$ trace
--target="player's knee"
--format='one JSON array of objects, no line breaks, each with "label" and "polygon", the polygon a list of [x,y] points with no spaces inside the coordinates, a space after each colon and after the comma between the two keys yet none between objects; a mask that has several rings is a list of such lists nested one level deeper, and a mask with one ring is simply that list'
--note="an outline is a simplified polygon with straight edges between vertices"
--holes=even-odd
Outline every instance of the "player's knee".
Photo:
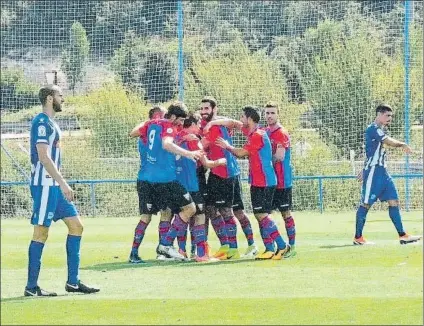
[{"label": "player's knee", "polygon": [[232,208],[228,207],[222,207],[224,208],[219,208],[219,213],[220,211],[221,216],[225,217],[232,216],[234,214]]},{"label": "player's knee", "polygon": [[291,211],[289,210],[285,210],[287,211],[283,211],[281,212],[283,219],[287,219],[291,217]]},{"label": "player's knee", "polygon": [[214,206],[212,206],[208,205],[207,207],[206,205],[205,211],[205,215],[210,219],[214,219],[216,217],[217,213],[217,212]]},{"label": "player's knee", "polygon": [[187,210],[187,215],[190,215],[190,217],[194,215],[196,212],[196,205],[194,203],[190,203],[192,204],[188,205]]},{"label": "player's knee", "polygon": [[233,212],[235,217],[239,220],[245,219],[244,218],[245,215],[243,210],[237,210]]},{"label": "player's knee", "polygon": [[67,224],[68,229],[68,233],[71,235],[81,236],[84,228],[82,223],[80,219],[78,218],[66,218],[68,219],[64,219],[66,226]]},{"label": "player's knee", "polygon": [[183,207],[182,208],[180,214],[180,215],[184,220],[188,221],[189,218],[193,216],[196,212],[196,207],[194,203],[194,202],[191,203]]},{"label": "player's knee", "polygon": [[160,212],[161,218],[160,216],[160,221],[170,221],[172,218],[172,212],[170,208],[166,208],[168,209],[161,210]]},{"label": "player's knee", "polygon": [[82,224],[80,223],[81,224],[77,224],[73,226],[73,227],[69,229],[70,232],[68,233],[75,235],[80,235],[78,236],[82,235],[84,228]]},{"label": "player's knee", "polygon": [[37,242],[44,243],[47,241],[48,235],[48,228],[43,226],[35,225],[37,226],[34,226],[33,238],[32,240]]}]

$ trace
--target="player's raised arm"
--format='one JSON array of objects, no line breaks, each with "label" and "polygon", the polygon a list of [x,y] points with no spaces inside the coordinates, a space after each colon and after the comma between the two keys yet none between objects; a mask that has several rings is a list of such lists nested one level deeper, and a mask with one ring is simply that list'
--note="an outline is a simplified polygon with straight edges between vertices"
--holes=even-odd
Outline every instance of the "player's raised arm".
[{"label": "player's raised arm", "polygon": [[383,140],[383,143],[392,147],[399,147],[403,149],[403,150],[406,154],[410,154],[412,153],[412,149],[404,142],[399,141],[391,137],[388,137]]},{"label": "player's raised arm", "polygon": [[162,139],[162,143],[163,149],[164,149],[176,155],[180,155],[186,157],[190,159],[197,160],[204,154],[201,150],[195,151],[188,151],[177,145],[173,142],[173,138],[171,137],[165,137]]},{"label": "player's raised arm", "polygon": [[216,167],[226,165],[227,163],[226,159],[225,158],[221,158],[216,160],[209,160],[204,154],[200,159],[200,161],[204,167],[211,169]]},{"label": "player's raised arm", "polygon": [[138,137],[141,135],[140,130],[143,126],[144,126],[145,122],[143,122],[134,127],[132,131],[129,134],[129,136],[133,138]]},{"label": "player's raised arm", "polygon": [[240,121],[228,118],[223,117],[215,120],[213,120],[207,123],[207,124],[204,128],[204,132],[208,132],[211,127],[214,126],[224,126],[230,129],[237,128],[237,129],[241,129],[243,126],[243,125]]},{"label": "player's raised arm", "polygon": [[216,141],[215,143],[220,147],[229,151],[236,156],[240,158],[245,157],[249,155],[249,151],[244,148],[237,148],[229,144],[229,142],[225,140],[221,137],[219,137]]}]

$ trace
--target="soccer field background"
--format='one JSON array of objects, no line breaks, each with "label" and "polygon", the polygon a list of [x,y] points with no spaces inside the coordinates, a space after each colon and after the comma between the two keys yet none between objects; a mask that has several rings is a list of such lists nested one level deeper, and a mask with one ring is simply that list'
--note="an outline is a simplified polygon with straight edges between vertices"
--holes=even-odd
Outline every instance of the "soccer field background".
[{"label": "soccer field background", "polygon": [[[56,298],[23,298],[27,272],[27,252],[32,230],[28,220],[2,219],[1,238],[1,324],[174,324],[353,324],[398,324],[418,325],[423,323],[423,269],[422,242],[403,246],[399,244],[395,230],[386,212],[370,212],[364,233],[376,245],[359,247],[351,245],[354,229],[354,212],[341,213],[296,213],[297,241],[297,257],[281,261],[262,261],[240,260],[203,264],[188,262],[156,262],[155,257],[158,217],[153,218],[139,251],[146,264],[134,265],[127,263],[134,229],[139,217],[123,218],[85,218],[80,277],[88,283],[101,286],[101,292],[94,295],[67,294],[64,289],[66,278],[65,225],[60,222],[53,224],[43,255],[39,284],[48,290],[59,292]],[[422,234],[423,212],[403,213],[405,229],[414,234]],[[239,248],[243,252],[247,246],[244,236],[238,227]],[[252,219],[256,243],[263,249],[256,222]],[[213,249],[219,248],[217,238],[211,228],[210,243]],[[283,235],[285,231],[280,216],[273,215]]]}]

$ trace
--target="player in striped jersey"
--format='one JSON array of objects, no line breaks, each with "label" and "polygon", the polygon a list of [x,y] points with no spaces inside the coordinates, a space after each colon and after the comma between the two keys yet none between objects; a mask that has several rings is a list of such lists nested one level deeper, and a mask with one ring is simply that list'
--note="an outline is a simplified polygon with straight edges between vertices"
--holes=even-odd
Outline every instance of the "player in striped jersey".
[{"label": "player in striped jersey", "polygon": [[398,194],[394,183],[386,168],[386,146],[402,148],[406,154],[412,153],[411,148],[405,143],[388,136],[383,129],[391,123],[393,116],[393,110],[388,104],[382,104],[376,107],[376,117],[373,123],[368,126],[365,132],[365,141],[366,159],[363,171],[359,174],[358,179],[362,181],[362,189],[361,202],[356,214],[356,230],[353,244],[358,245],[372,244],[363,237],[362,233],[369,208],[379,199],[382,201],[387,201],[389,206],[389,215],[398,233],[400,243],[405,244],[418,241],[422,237],[407,234],[404,229],[400,212]]},{"label": "player in striped jersey", "polygon": [[246,258],[251,258],[255,257],[258,251],[253,238],[253,234],[250,222],[247,216],[244,212],[244,206],[242,200],[240,182],[240,170],[236,159],[233,154],[221,148],[215,144],[216,139],[222,137],[232,144],[231,130],[225,126],[219,125],[214,125],[215,120],[223,118],[217,116],[218,109],[216,100],[212,97],[204,97],[201,102],[201,111],[202,119],[208,123],[203,129],[203,135],[202,142],[207,152],[209,159],[214,160],[221,158],[227,158],[227,165],[211,169],[207,183],[207,204],[206,215],[211,221],[215,231],[221,243],[220,249],[215,253],[214,257],[221,259],[234,259],[240,257],[237,247],[237,241],[236,234],[237,230],[234,216],[238,219],[248,242],[248,248],[243,256]]},{"label": "player in striped jersey", "polygon": [[56,293],[45,291],[38,286],[38,277],[40,272],[42,251],[48,236],[48,232],[52,221],[63,220],[68,228],[68,233],[66,245],[68,272],[68,279],[65,286],[66,292],[94,293],[100,290],[86,285],[79,280],[80,245],[83,226],[73,201],[74,196],[73,191],[60,172],[61,168],[61,132],[59,127],[53,119],[57,112],[61,112],[64,101],[62,90],[57,85],[48,85],[41,88],[39,92],[39,98],[43,108],[43,112],[39,114],[33,119],[30,132],[31,171],[30,189],[33,200],[33,213],[31,219],[31,223],[34,227],[33,237],[29,247],[28,279],[24,294],[26,296],[56,296]]},{"label": "player in striped jersey", "polygon": [[[256,259],[270,259],[279,260],[286,256],[291,249],[290,245],[286,244],[280,234],[276,225],[270,216],[272,210],[273,198],[274,192],[277,184],[277,180],[273,166],[272,159],[272,148],[270,140],[265,130],[259,128],[260,113],[258,109],[249,106],[243,107],[243,113],[239,121],[228,119],[217,120],[216,123],[220,123],[227,126],[234,125],[243,130],[247,137],[247,143],[241,148],[236,148],[223,138],[218,138],[216,142],[218,146],[229,151],[238,157],[249,157],[249,182],[251,185],[251,200],[254,214],[259,224],[260,231],[265,247],[265,252],[257,256]],[[274,243],[278,246],[275,252]]]},{"label": "player in striped jersey", "polygon": [[274,194],[273,203],[274,209],[279,210],[282,215],[285,225],[286,231],[291,249],[286,255],[285,258],[296,255],[295,246],[295,238],[296,234],[295,227],[295,223],[291,213],[292,201],[292,180],[291,151],[290,136],[287,130],[280,124],[278,116],[279,110],[278,104],[274,102],[268,102],[265,106],[265,116],[268,126],[266,130],[271,142],[273,153],[273,160],[274,168],[277,178],[277,186]]}]

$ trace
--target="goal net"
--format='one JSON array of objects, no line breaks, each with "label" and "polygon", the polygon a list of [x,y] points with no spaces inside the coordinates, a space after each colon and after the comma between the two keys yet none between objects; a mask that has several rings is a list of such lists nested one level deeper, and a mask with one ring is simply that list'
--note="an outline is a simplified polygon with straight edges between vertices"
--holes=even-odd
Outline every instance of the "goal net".
[{"label": "goal net", "polygon": [[[360,186],[353,177],[363,167],[363,132],[373,119],[376,105],[381,102],[389,103],[395,110],[394,120],[388,131],[391,136],[408,142],[415,151],[408,159],[398,150],[389,150],[389,170],[394,175],[403,207],[422,210],[423,45],[423,5],[420,1],[92,1],[12,1],[1,3],[1,217],[29,216],[32,204],[28,189],[29,161],[29,129],[31,120],[41,109],[37,97],[38,88],[45,83],[58,83],[66,95],[64,111],[56,116],[63,133],[63,173],[76,192],[76,203],[82,215],[109,216],[133,216],[139,214],[135,183],[139,162],[135,140],[128,137],[129,130],[147,118],[147,112],[154,104],[166,105],[180,97],[192,111],[198,109],[202,96],[211,95],[217,99],[220,114],[239,119],[242,106],[249,105],[262,107],[270,100],[279,103],[281,123],[290,131],[294,175],[294,210],[353,210],[359,202]],[[241,161],[245,205],[250,210],[250,199],[247,182],[247,161]],[[241,134],[235,134],[235,144],[241,147],[245,140]]]}]

